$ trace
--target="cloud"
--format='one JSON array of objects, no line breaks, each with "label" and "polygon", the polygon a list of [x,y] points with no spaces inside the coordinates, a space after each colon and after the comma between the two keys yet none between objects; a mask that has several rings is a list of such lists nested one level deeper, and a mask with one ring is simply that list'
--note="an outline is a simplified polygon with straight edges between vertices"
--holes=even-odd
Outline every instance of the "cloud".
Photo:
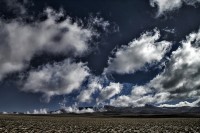
[{"label": "cloud", "polygon": [[26,111],[26,112],[23,113],[25,114],[31,114],[30,111]]},{"label": "cloud", "polygon": [[167,12],[173,11],[177,9],[182,8],[180,7],[184,4],[183,3],[187,5],[191,5],[194,6],[198,3],[200,3],[200,0],[150,0],[150,4],[152,7],[156,7],[158,8],[157,17],[161,16],[162,15]]},{"label": "cloud", "polygon": [[[162,106],[167,106],[171,107],[180,106],[199,106],[200,84],[200,47],[200,29],[197,33],[194,32],[188,35],[185,40],[181,41],[181,46],[177,50],[173,51],[169,59],[166,63],[164,71],[159,74],[148,83],[146,85],[138,86],[134,86],[130,95],[123,95],[109,101],[111,105],[122,106],[142,106],[146,104],[156,104]],[[170,104],[163,104],[168,101],[175,101],[183,99],[192,99],[197,101],[190,103],[186,101],[182,101],[177,104],[168,105]]]},{"label": "cloud", "polygon": [[62,95],[69,94],[75,90],[79,89],[81,86],[83,82],[89,74],[89,68],[83,63],[82,62],[76,63],[70,60],[71,59],[67,59],[64,61],[59,63],[49,64],[43,66],[37,70],[34,70],[30,71],[22,89],[21,90],[28,92],[38,93],[39,92],[43,93],[45,98],[46,98],[47,102],[49,101],[51,96],[58,95]]},{"label": "cloud", "polygon": [[133,106],[134,107],[145,106],[147,104],[163,103],[167,101],[170,94],[166,92],[162,92],[154,94],[152,90],[146,86],[133,86],[132,91],[130,95],[123,95],[119,96],[116,98],[111,99],[109,104],[114,106],[123,107]]},{"label": "cloud", "polygon": [[157,16],[163,15],[164,12],[172,11],[181,7],[182,5],[182,0],[150,0],[150,5],[153,7],[157,6],[158,10]]},{"label": "cloud", "polygon": [[152,91],[148,88],[144,86],[134,86],[131,93],[133,94],[131,95],[138,96],[142,96]]},{"label": "cloud", "polygon": [[102,82],[101,84],[101,79],[97,77],[93,76],[91,76],[91,77],[88,82],[89,82],[86,89],[82,90],[78,96],[77,97],[78,101],[81,102],[90,103],[93,99],[92,95],[96,92],[102,89],[103,87]]},{"label": "cloud", "polygon": [[[41,109],[37,110],[35,108],[32,114],[48,114],[48,109],[43,108],[45,109]],[[27,112],[27,114],[29,113],[31,112]]]},{"label": "cloud", "polygon": [[200,3],[200,0],[183,0],[186,4],[194,6],[199,3]]},{"label": "cloud", "polygon": [[4,112],[1,113],[3,114],[6,115],[4,114],[9,114],[9,113],[4,111]]},{"label": "cloud", "polygon": [[0,48],[0,80],[7,74],[18,71],[22,70],[28,66],[30,61],[34,55],[43,52],[47,52],[53,54],[59,54],[70,55],[71,57],[82,56],[86,54],[91,48],[90,42],[94,36],[98,36],[96,32],[91,28],[84,27],[78,24],[78,22],[73,22],[69,16],[64,20],[60,22],[57,22],[58,19],[64,15],[62,11],[56,13],[52,8],[48,8],[44,11],[47,16],[47,19],[43,21],[37,21],[33,23],[29,24],[14,20],[9,22],[6,22],[0,19],[0,29],[1,27],[0,35],[0,39],[1,43]]},{"label": "cloud", "polygon": [[88,108],[80,109],[77,107],[77,104],[73,104],[75,105],[63,108],[67,113],[75,113],[79,114],[84,113],[94,113],[95,112],[92,108]]},{"label": "cloud", "polygon": [[186,37],[186,40],[182,41],[182,46],[180,46],[177,50],[173,52],[168,62],[164,71],[157,76],[151,81],[150,80],[149,86],[150,86],[161,92],[165,91],[170,93],[171,98],[196,98],[199,96],[200,92],[199,88],[200,86],[200,58],[200,49],[199,45],[200,41],[200,31],[196,33],[192,33]]},{"label": "cloud", "polygon": [[107,86],[101,89],[100,92],[99,97],[97,99],[97,104],[100,103],[105,102],[103,101],[108,100],[114,96],[120,93],[123,88],[123,85],[119,83],[109,82],[111,83]]},{"label": "cloud", "polygon": [[114,58],[109,57],[108,66],[104,71],[104,73],[110,73],[127,74],[134,73],[134,72],[143,68],[148,64],[149,65],[156,63],[162,60],[164,56],[169,50],[172,44],[170,43],[172,42],[164,41],[159,41],[160,37],[160,32],[156,29],[153,30],[155,31],[143,33],[138,39],[135,39],[126,46],[122,46],[121,48],[118,48],[114,55]]},{"label": "cloud", "polygon": [[162,104],[158,107],[182,107],[186,106],[193,107],[198,107],[200,103],[200,99],[197,100],[193,102],[183,101],[182,101],[176,104]]},{"label": "cloud", "polygon": [[79,114],[84,113],[94,113],[95,111],[94,110],[90,108],[79,110],[78,108],[74,107],[66,107],[64,110],[68,113],[75,113]]},{"label": "cloud", "polygon": [[87,84],[77,97],[78,102],[85,103],[90,103],[95,102],[95,104],[104,104],[105,101],[108,100],[121,92],[123,88],[123,84],[118,83],[108,80],[106,76],[101,76],[99,77],[91,75],[90,76]]},{"label": "cloud", "polygon": [[[200,87],[200,50],[200,29],[198,32],[194,32],[188,35],[185,40],[181,41],[181,46],[177,50],[173,51],[169,59],[165,64],[164,70],[149,82],[145,85],[141,86],[134,86],[130,95],[124,95],[120,96],[115,99],[111,99],[110,102],[111,105],[122,106],[142,106],[147,103],[156,104],[163,106],[168,106],[172,107],[179,106],[199,106],[198,98],[199,100],[200,91],[199,87]],[[182,101],[179,103],[171,105],[163,104],[168,101],[176,101],[182,99],[192,99],[198,101],[190,103],[186,101]]]},{"label": "cloud", "polygon": [[27,0],[23,0],[19,2],[18,0],[1,0],[0,5],[1,3],[4,7],[5,4],[7,10],[12,12],[17,15],[23,15],[27,13],[27,11],[25,5],[26,5],[28,1]]},{"label": "cloud", "polygon": [[174,29],[164,28],[163,31],[164,31],[171,34],[175,34],[176,32],[176,30]]},{"label": "cloud", "polygon": [[101,29],[105,31],[108,32],[108,27],[110,27],[110,25],[109,21],[104,20],[104,18],[97,16],[93,16],[91,15],[88,20],[90,25],[92,26],[96,25],[95,26],[103,28]]}]

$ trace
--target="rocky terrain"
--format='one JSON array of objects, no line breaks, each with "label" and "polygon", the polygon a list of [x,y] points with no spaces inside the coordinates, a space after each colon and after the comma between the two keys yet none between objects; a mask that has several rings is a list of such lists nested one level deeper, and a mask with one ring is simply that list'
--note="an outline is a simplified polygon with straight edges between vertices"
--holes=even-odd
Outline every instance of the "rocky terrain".
[{"label": "rocky terrain", "polygon": [[161,132],[165,133],[178,132],[187,132],[196,133],[200,132],[200,118],[126,118],[100,117],[90,116],[92,117],[87,116],[87,117],[75,115],[70,116],[58,115],[48,115],[44,116],[40,115],[35,116],[27,115],[0,115],[0,132],[4,133],[45,133],[98,133],[96,132],[103,133],[110,133],[108,132],[119,133],[123,132],[130,133],[134,133],[143,132],[150,133]]}]

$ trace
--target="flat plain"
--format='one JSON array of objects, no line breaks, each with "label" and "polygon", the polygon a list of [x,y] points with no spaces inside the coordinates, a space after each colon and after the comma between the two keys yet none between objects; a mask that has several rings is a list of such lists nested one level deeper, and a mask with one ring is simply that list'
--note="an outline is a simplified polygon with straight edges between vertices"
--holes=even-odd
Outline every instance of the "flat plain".
[{"label": "flat plain", "polygon": [[110,117],[78,116],[61,116],[57,115],[49,116],[44,116],[37,115],[39,116],[23,115],[0,115],[0,133],[58,133],[95,133],[107,133],[111,132],[116,133],[123,133],[121,132],[130,133],[144,132],[147,133],[176,133],[184,132],[191,133],[200,133],[200,118],[118,118]]}]

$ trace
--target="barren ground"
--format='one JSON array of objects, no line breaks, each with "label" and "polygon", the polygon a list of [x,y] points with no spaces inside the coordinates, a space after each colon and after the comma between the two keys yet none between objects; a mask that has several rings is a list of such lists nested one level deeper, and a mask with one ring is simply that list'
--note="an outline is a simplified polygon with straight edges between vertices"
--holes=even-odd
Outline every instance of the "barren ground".
[{"label": "barren ground", "polygon": [[92,117],[74,116],[76,117],[70,116],[34,116],[14,115],[0,115],[0,133],[6,132],[11,133],[38,133],[45,133],[43,132],[49,133],[60,132],[65,133],[69,132],[74,133],[88,132],[86,133],[99,132],[105,133],[112,132],[128,132],[132,133],[137,132],[144,132],[148,133],[153,132],[151,133],[158,132],[170,132],[168,133],[176,132],[180,133],[181,132],[188,132],[195,133],[200,132],[200,118],[104,118],[100,117],[98,118]]}]

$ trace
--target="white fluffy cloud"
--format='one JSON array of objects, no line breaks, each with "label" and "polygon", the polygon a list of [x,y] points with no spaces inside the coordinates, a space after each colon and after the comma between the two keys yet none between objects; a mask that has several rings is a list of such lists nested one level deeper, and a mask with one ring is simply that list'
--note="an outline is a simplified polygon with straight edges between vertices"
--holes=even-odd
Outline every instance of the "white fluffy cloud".
[{"label": "white fluffy cloud", "polygon": [[68,94],[74,91],[75,90],[79,89],[83,82],[89,74],[89,68],[83,63],[75,63],[73,62],[69,59],[66,60],[62,62],[58,63],[51,64],[53,65],[48,64],[42,67],[37,70],[34,70],[30,71],[26,81],[25,80],[24,86],[22,89],[23,91],[36,93],[39,92],[43,93],[47,101],[49,101],[51,96]]},{"label": "white fluffy cloud", "polygon": [[95,111],[93,109],[89,108],[81,109],[81,110],[76,106],[78,105],[74,105],[74,106],[65,107],[64,110],[68,113],[75,113],[79,114],[84,113],[94,113]]},{"label": "white fluffy cloud", "polygon": [[191,5],[194,6],[198,3],[200,3],[200,0],[150,0],[150,5],[153,7],[157,6],[158,10],[157,17],[164,14],[164,13],[178,9],[182,6],[183,3],[187,5]]},{"label": "white fluffy cloud", "polygon": [[19,71],[25,68],[29,63],[29,62],[35,54],[45,51],[54,54],[63,54],[73,56],[81,56],[87,52],[90,47],[89,42],[93,37],[97,35],[91,28],[84,28],[76,22],[72,22],[70,17],[67,17],[63,22],[57,22],[57,19],[64,15],[62,11],[58,13],[48,7],[45,12],[48,16],[46,20],[42,21],[38,21],[32,24],[28,24],[14,20],[10,22],[7,22],[0,20],[0,25],[1,29],[0,34],[0,80],[7,74],[13,72]]},{"label": "white fluffy cloud", "polygon": [[104,104],[105,101],[108,100],[121,92],[123,88],[123,84],[112,82],[109,81],[106,76],[99,77],[93,76],[90,75],[90,77],[86,86],[80,93],[77,97],[77,99],[79,102],[86,103],[96,102],[97,106],[99,104]]},{"label": "white fluffy cloud", "polygon": [[8,112],[4,112],[6,111],[2,112],[2,114],[8,114]]},{"label": "white fluffy cloud", "polygon": [[87,88],[81,91],[77,98],[79,100],[77,101],[84,102],[90,103],[93,99],[92,95],[96,92],[102,89],[103,87],[103,86],[99,78],[97,77],[92,77],[91,79],[90,77],[89,84],[88,83]]},{"label": "white fluffy cloud", "polygon": [[[120,106],[142,106],[147,103],[157,104],[161,106],[175,107],[182,106],[199,106],[200,84],[200,30],[199,32],[188,35],[185,40],[181,42],[182,44],[177,50],[173,52],[170,58],[166,64],[164,71],[159,74],[147,84],[143,86],[134,86],[131,94],[126,96],[122,95],[115,99],[111,99],[110,102],[111,105]],[[180,103],[172,105],[164,104],[165,102],[170,101],[174,101],[179,100],[184,98],[197,100],[191,103],[187,101],[181,101]]]},{"label": "white fluffy cloud", "polygon": [[181,7],[182,5],[182,0],[150,0],[150,3],[152,7],[158,6],[156,7],[158,7],[158,11],[157,16],[159,16],[163,14],[164,12],[168,11],[172,11]]},{"label": "white fluffy cloud", "polygon": [[132,89],[132,93],[129,95],[122,95],[116,98],[111,99],[110,101],[110,105],[117,106],[126,106],[124,107],[131,106],[136,107],[140,106],[144,106],[146,104],[163,103],[167,101],[170,94],[166,92],[156,93],[157,94],[152,94],[152,90],[146,86],[134,86]]},{"label": "white fluffy cloud", "polygon": [[167,53],[171,46],[171,43],[167,41],[158,41],[160,37],[160,32],[156,29],[152,32],[147,32],[141,35],[138,39],[134,39],[133,41],[128,44],[128,46],[123,46],[117,50],[114,56],[116,57],[112,58],[109,58],[108,65],[108,67],[103,71],[106,73],[111,73],[126,74],[133,73],[138,70],[142,69],[146,64],[151,65],[152,63],[156,63],[160,61],[161,61],[166,53]]},{"label": "white fluffy cloud", "polygon": [[166,67],[164,71],[152,80],[148,85],[160,91],[165,91],[170,92],[171,96],[171,97],[178,98],[182,97],[183,98],[197,98],[200,94],[200,89],[199,91],[200,83],[200,46],[200,31],[196,33],[191,33],[190,35],[186,37],[186,40],[182,41],[182,46],[180,46],[177,50],[173,52],[168,63],[167,62]]},{"label": "white fluffy cloud", "polygon": [[100,90],[99,98],[97,98],[97,103],[101,103],[105,101],[106,100],[108,100],[114,96],[120,93],[123,88],[123,85],[119,83],[115,83],[111,82],[108,86],[105,87]]},{"label": "white fluffy cloud", "polygon": [[142,96],[152,91],[148,88],[144,86],[134,86],[131,93],[133,94],[131,95],[138,96]]},{"label": "white fluffy cloud", "polygon": [[[34,110],[32,114],[48,114],[48,109],[44,108],[45,109],[38,109],[40,110],[34,109]],[[29,113],[31,112],[27,112],[27,114]]]}]

